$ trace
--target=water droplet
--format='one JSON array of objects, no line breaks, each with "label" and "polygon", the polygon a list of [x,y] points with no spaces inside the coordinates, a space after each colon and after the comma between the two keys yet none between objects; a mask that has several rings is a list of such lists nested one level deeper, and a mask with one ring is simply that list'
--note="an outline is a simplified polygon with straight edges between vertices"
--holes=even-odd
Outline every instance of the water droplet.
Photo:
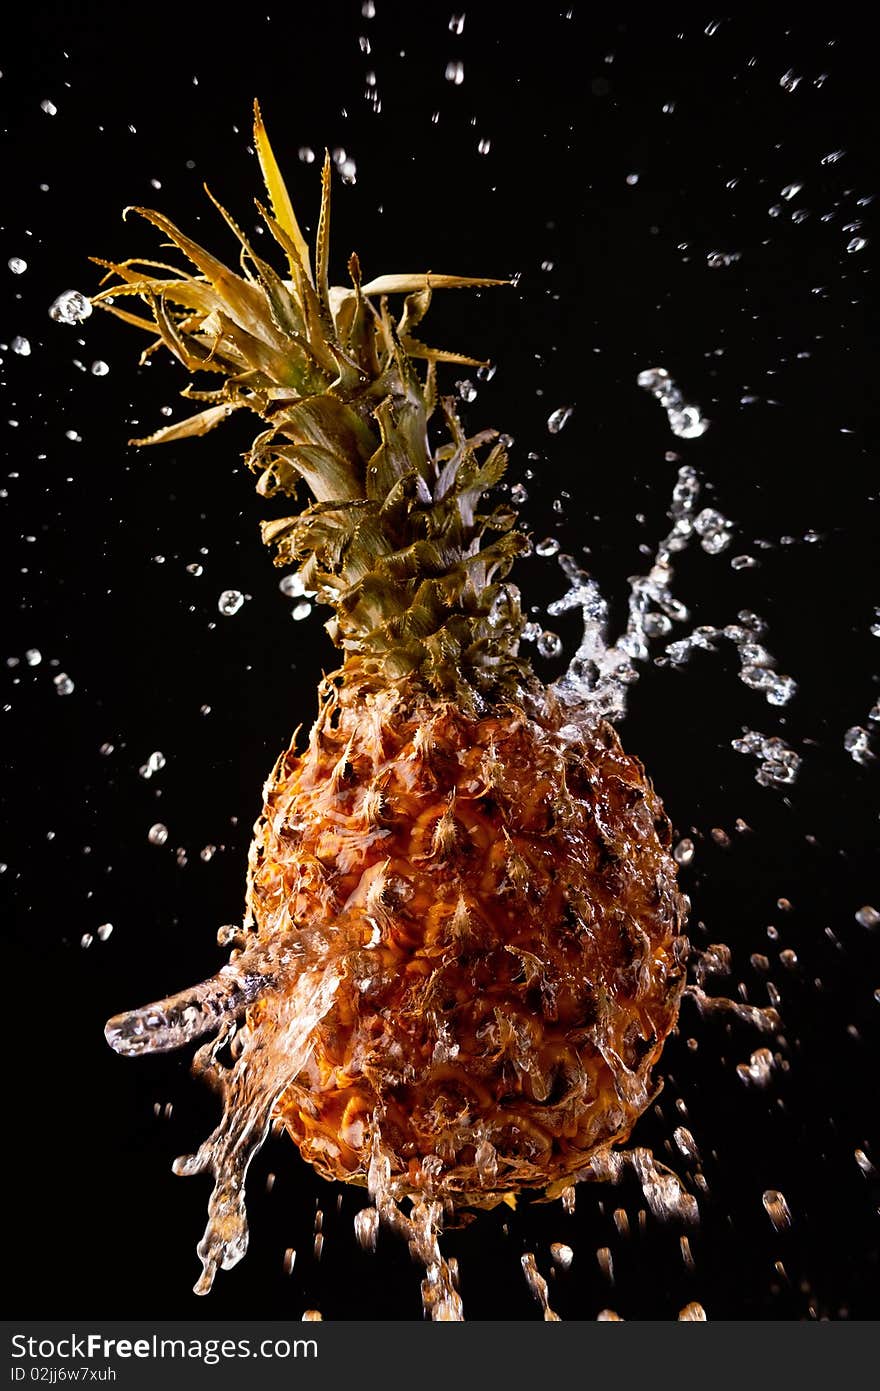
[{"label": "water droplet", "polygon": [[561,432],[573,414],[573,407],[562,407],[553,411],[547,420],[547,428],[550,433],[555,435]]},{"label": "water droplet", "polygon": [[455,382],[456,389],[461,400],[467,403],[473,402],[477,396],[477,389],[473,382],[469,379],[463,379]]},{"label": "water droplet", "polygon": [[204,571],[202,565],[198,563],[191,563],[186,566],[186,572],[195,577],[199,577],[203,575]]},{"label": "water droplet", "polygon": [[790,92],[794,92],[802,80],[802,78],[794,74],[793,70],[790,69],[780,77],[779,84],[783,89]]},{"label": "water droplet", "polygon": [[549,630],[544,630],[537,641],[537,648],[540,655],[546,658],[557,658],[562,654],[563,646],[561,638],[555,633]]},{"label": "water droplet", "polygon": [[450,32],[458,37],[463,33],[466,15],[463,13],[461,14],[454,14],[450,16],[448,27]]},{"label": "water droplet", "polygon": [[354,1218],[354,1227],[356,1238],[362,1249],[366,1250],[375,1251],[376,1247],[379,1227],[379,1215],[376,1209],[372,1207],[368,1207],[359,1211]]},{"label": "water droplet", "polygon": [[791,183],[781,188],[780,196],[787,201],[791,201],[802,189],[803,185],[799,183]]},{"label": "water droplet", "polygon": [[875,755],[871,747],[870,732],[861,726],[853,726],[845,732],[843,742],[844,749],[849,752],[854,761],[863,766],[868,766],[874,761]]},{"label": "water droplet", "polygon": [[92,362],[90,369],[92,376],[101,377],[108,375],[110,370],[109,365],[104,361],[99,359]]},{"label": "water droplet", "polygon": [[81,935],[80,944],[81,948],[86,949],[92,945],[93,941],[92,933],[86,932]]},{"label": "water droplet", "polygon": [[312,610],[312,606],[309,602],[305,601],[297,604],[292,611],[292,616],[295,621],[301,621],[308,617]]},{"label": "water droplet", "polygon": [[166,766],[166,760],[164,754],[157,750],[150,754],[149,758],[139,769],[139,773],[141,777],[148,779],[152,777],[153,773],[160,771]]},{"label": "water droplet", "polygon": [[626,176],[626,183],[630,186],[634,186],[638,184],[640,175],[637,173],[631,173]]},{"label": "water droplet", "polygon": [[642,388],[654,392],[665,390],[670,381],[668,372],[662,368],[646,369],[639,372],[637,376],[637,385]]},{"label": "water droplet", "polygon": [[667,615],[656,612],[645,612],[643,620],[643,632],[648,638],[668,635],[672,628],[672,621]]},{"label": "water droplet", "polygon": [[48,115],[53,116],[57,114],[57,108],[53,102],[49,99],[43,99],[40,103],[41,110]]},{"label": "water droplet", "polygon": [[309,147],[304,146],[299,148],[298,153],[298,157],[300,161],[307,164],[312,164],[315,160],[315,151]]},{"label": "water droplet", "polygon": [[829,153],[822,157],[820,163],[825,166],[831,165],[839,161],[847,153],[841,149]]},{"label": "water droplet", "polygon": [[464,64],[457,60],[447,63],[445,71],[445,76],[446,80],[454,85],[462,85],[464,78]]},{"label": "water droplet", "polygon": [[291,598],[304,596],[305,591],[302,579],[298,573],[293,573],[284,576],[279,582],[279,589],[285,596]]},{"label": "water droplet", "polygon": [[694,520],[694,529],[700,537],[700,543],[703,550],[710,554],[718,554],[729,545],[731,538],[731,523],[719,512],[715,509],[705,507]]},{"label": "water droplet", "polygon": [[97,935],[100,941],[104,942],[109,938],[113,931],[113,924],[109,922],[105,922],[97,928]]},{"label": "water droplet", "polygon": [[7,262],[9,270],[14,274],[19,275],[24,273],[27,269],[27,263],[22,257],[11,257]]},{"label": "water droplet", "polygon": [[559,1242],[553,1242],[550,1246],[550,1253],[553,1260],[560,1268],[566,1270],[571,1266],[574,1254],[573,1250],[569,1245]]},{"label": "water droplet", "polygon": [[225,616],[233,616],[240,610],[244,602],[244,596],[240,591],[233,589],[229,589],[223,591],[219,597],[218,602],[218,609],[221,614]]},{"label": "water droplet", "polygon": [[736,262],[740,260],[741,253],[737,252],[723,252],[715,250],[708,252],[706,256],[707,266],[713,269],[728,267]]},{"label": "water droplet", "polygon": [[707,1316],[705,1310],[701,1304],[696,1301],[692,1301],[682,1308],[678,1315],[678,1321],[707,1321]]},{"label": "water droplet", "polygon": [[510,496],[515,505],[519,506],[525,503],[528,499],[528,493],[525,487],[521,483],[517,483],[511,486]]},{"label": "water droplet", "polygon": [[59,672],[53,679],[57,693],[61,696],[66,696],[72,693],[75,688],[73,680],[65,672]]},{"label": "water droplet", "polygon": [[763,1192],[762,1201],[774,1228],[777,1232],[781,1232],[791,1226],[792,1218],[785,1198],[782,1192],[773,1189]]},{"label": "water droplet", "polygon": [[486,156],[491,150],[491,139],[484,137],[479,140],[477,148],[479,153]]},{"label": "water droplet", "polygon": [[548,557],[556,555],[559,551],[560,547],[559,542],[556,538],[551,537],[547,537],[536,544],[535,549],[536,554],[542,557]]},{"label": "water droplet", "polygon": [[156,823],[150,827],[148,834],[148,842],[157,846],[163,846],[167,841],[169,832],[167,826],[162,823]]},{"label": "water droplet", "polygon": [[[736,1071],[739,1078],[746,1084],[764,1088],[768,1084],[775,1065],[775,1061],[769,1049],[761,1048],[752,1052],[748,1064],[742,1063],[737,1065]],[[769,965],[766,958],[758,958],[766,964],[763,969],[767,969]]]},{"label": "water droplet", "polygon": [[785,675],[777,675],[773,672],[773,680],[765,686],[764,691],[765,697],[768,703],[775,706],[782,706],[788,703],[797,692],[797,684],[792,677]]},{"label": "water droplet", "polygon": [[55,299],[49,309],[49,315],[56,322],[71,325],[76,325],[86,320],[93,312],[92,306],[87,297],[75,290],[69,290],[64,292]]},{"label": "water droplet", "polygon": [[216,852],[217,847],[212,844],[207,844],[200,852],[200,859],[205,863],[210,862]]},{"label": "water droplet", "polygon": [[695,846],[693,841],[689,838],[684,838],[678,842],[673,851],[673,857],[677,864],[684,866],[689,865],[693,860],[695,853]]},{"label": "water droplet", "polygon": [[673,1137],[679,1151],[684,1158],[699,1163],[700,1156],[699,1149],[692,1133],[686,1127],[678,1127],[674,1130]]},{"label": "water droplet", "polygon": [[40,664],[42,660],[42,655],[39,649],[32,648],[25,651],[25,659],[28,666],[34,667]]},{"label": "water droplet", "polygon": [[865,905],[855,912],[855,920],[863,927],[869,929],[873,929],[880,926],[880,913],[876,908],[871,905]]},{"label": "water droplet", "polygon": [[[319,1310],[309,1309],[304,1311],[302,1318],[302,1322],[311,1321],[323,1321],[323,1317]],[[371,0],[367,0],[367,4],[371,4]]]},{"label": "water droplet", "polygon": [[668,411],[669,424],[673,434],[686,439],[698,438],[704,434],[709,426],[709,422],[702,415],[699,408],[693,405],[688,405],[679,410]]},{"label": "water droplet", "polygon": [[31,356],[31,345],[28,339],[22,336],[15,336],[11,342],[11,348],[14,353],[21,356]]},{"label": "water droplet", "polygon": [[867,244],[867,239],[863,237],[854,237],[848,242],[846,249],[848,253],[856,253],[862,250]]},{"label": "water droplet", "polygon": [[741,554],[731,558],[730,564],[732,569],[737,570],[756,568],[759,563],[755,558],[747,554]]}]

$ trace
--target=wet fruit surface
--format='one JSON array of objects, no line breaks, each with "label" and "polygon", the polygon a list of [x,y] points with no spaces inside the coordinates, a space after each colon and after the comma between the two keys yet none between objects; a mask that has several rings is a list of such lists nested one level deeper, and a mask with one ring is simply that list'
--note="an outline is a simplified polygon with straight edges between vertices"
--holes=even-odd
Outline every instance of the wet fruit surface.
[{"label": "wet fruit surface", "polygon": [[644,772],[605,723],[560,735],[561,713],[550,701],[543,713],[509,708],[471,719],[449,704],[436,706],[389,691],[362,697],[347,691],[328,700],[305,755],[285,754],[275,769],[251,853],[250,916],[259,938],[298,933],[294,924],[306,924],[307,956],[340,955],[343,978],[334,1006],[316,1027],[310,1063],[276,1106],[305,1157],[329,1177],[365,1179],[373,1133],[379,1131],[395,1172],[414,1188],[485,1202],[522,1187],[544,1186],[581,1170],[594,1147],[624,1138],[651,1096],[651,1071],[678,1011],[687,945],[681,933],[685,904],[676,887],[668,820]]}]

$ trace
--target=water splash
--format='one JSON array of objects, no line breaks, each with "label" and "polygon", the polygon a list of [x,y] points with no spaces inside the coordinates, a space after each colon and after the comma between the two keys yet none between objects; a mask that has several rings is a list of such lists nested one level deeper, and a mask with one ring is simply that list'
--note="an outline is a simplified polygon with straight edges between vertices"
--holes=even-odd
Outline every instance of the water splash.
[{"label": "water splash", "polygon": [[231,1269],[247,1251],[248,1230],[245,1206],[245,1182],[250,1163],[267,1138],[276,1101],[303,1069],[311,1051],[313,1029],[329,1010],[340,981],[339,972],[330,966],[303,972],[262,1010],[259,1027],[246,1027],[235,1037],[241,1048],[232,1070],[225,1068],[218,1062],[218,1053],[232,1038],[233,1026],[227,1021],[214,1041],[200,1049],[193,1068],[223,1092],[224,1108],[220,1123],[195,1154],[178,1158],[173,1165],[175,1174],[187,1176],[209,1171],[215,1180],[208,1208],[208,1223],[197,1249],[203,1269],[194,1289],[197,1294],[208,1294],[218,1268]]},{"label": "water splash", "polygon": [[[733,525],[717,509],[699,509],[700,477],[691,465],[680,466],[668,514],[673,526],[659,544],[648,573],[629,577],[628,620],[624,632],[612,643],[608,635],[608,605],[596,580],[569,555],[558,556],[558,562],[571,585],[566,593],[547,607],[552,617],[580,607],[583,619],[583,636],[565,673],[551,687],[571,713],[573,729],[600,716],[617,722],[626,715],[630,688],[639,678],[638,666],[652,657],[652,643],[669,635],[675,623],[685,623],[690,615],[687,606],[672,593],[675,574],[673,559],[697,538],[706,554],[720,554],[729,543]],[[776,659],[762,641],[767,626],[758,615],[741,609],[736,622],[725,626],[701,625],[671,642],[653,659],[655,666],[681,668],[696,651],[718,652],[721,642],[733,644],[739,661],[739,681],[762,694],[769,704],[781,708],[796,695],[797,681],[776,669]],[[802,760],[780,737],[759,734],[747,729],[731,745],[736,751],[756,755],[760,761],[755,780],[762,786],[789,785],[795,782]],[[858,761],[871,761],[871,750],[850,731]],[[537,547],[540,554],[553,554],[547,547]]]},{"label": "water splash", "polygon": [[745,729],[741,737],[731,741],[731,746],[735,751],[757,757],[759,765],[755,774],[755,781],[762,786],[790,786],[796,779],[803,759],[781,738],[776,736],[769,737],[757,731]]},{"label": "water splash", "polygon": [[703,435],[709,427],[710,422],[703,416],[698,405],[687,404],[680,389],[664,367],[643,370],[638,375],[636,383],[655,397],[666,411],[672,433],[681,438],[694,439]]},{"label": "water splash", "polygon": [[214,977],[148,1006],[114,1016],[105,1026],[105,1037],[113,1050],[125,1057],[170,1051],[186,1045],[210,1032],[226,1027],[238,1019],[244,1012],[274,981],[271,974],[239,959],[226,965]]},{"label": "water splash", "polygon": [[679,1176],[666,1166],[657,1161],[651,1150],[644,1146],[622,1151],[606,1150],[595,1154],[590,1161],[590,1171],[595,1179],[613,1184],[620,1183],[627,1169],[631,1169],[639,1181],[646,1201],[653,1216],[663,1221],[676,1220],[691,1225],[699,1223],[699,1205],[694,1195],[688,1192]]},{"label": "water splash", "polygon": [[685,637],[667,645],[666,656],[674,665],[682,666],[695,650],[718,651],[716,644],[726,639],[735,646],[740,665],[739,678],[744,684],[763,693],[768,703],[775,706],[786,705],[797,692],[797,684],[793,678],[776,671],[776,660],[766,647],[756,641],[757,637],[764,632],[765,624],[758,616],[748,611],[740,611],[738,624],[729,624],[721,628],[703,624]]},{"label": "water splash", "polygon": [[774,1007],[761,1007],[753,1006],[722,996],[708,996],[699,985],[692,984],[685,987],[685,995],[693,999],[701,1016],[716,1014],[725,1014],[733,1017],[753,1028],[763,1032],[777,1032],[781,1026],[780,1016]]},{"label": "water splash", "polygon": [[441,1256],[439,1238],[442,1229],[443,1203],[423,1196],[413,1199],[410,1215],[403,1212],[398,1186],[392,1178],[391,1158],[385,1150],[378,1127],[373,1133],[367,1186],[374,1205],[375,1219],[359,1214],[358,1236],[374,1243],[379,1223],[383,1223],[406,1241],[411,1257],[425,1269],[425,1275],[421,1287],[424,1312],[434,1321],[464,1321],[462,1300],[457,1288],[457,1265]]},{"label": "water splash", "polygon": [[535,1255],[531,1251],[521,1255],[521,1264],[525,1278],[531,1292],[541,1307],[544,1321],[560,1321],[559,1316],[550,1307],[547,1281],[539,1272]]},{"label": "water splash", "polygon": [[674,525],[656,549],[651,567],[645,575],[629,577],[630,592],[626,630],[613,644],[607,641],[608,606],[595,579],[579,567],[570,555],[559,556],[559,564],[571,583],[566,595],[550,604],[547,612],[555,616],[579,607],[583,617],[583,636],[568,668],[552,688],[560,699],[574,711],[579,708],[589,718],[601,716],[619,720],[626,714],[628,689],[638,678],[635,662],[649,660],[651,639],[669,633],[673,623],[686,621],[690,614],[686,606],[672,594],[674,574],[673,556],[685,549],[695,534],[696,506],[700,490],[697,471],[686,464],[679,469],[668,515]]}]

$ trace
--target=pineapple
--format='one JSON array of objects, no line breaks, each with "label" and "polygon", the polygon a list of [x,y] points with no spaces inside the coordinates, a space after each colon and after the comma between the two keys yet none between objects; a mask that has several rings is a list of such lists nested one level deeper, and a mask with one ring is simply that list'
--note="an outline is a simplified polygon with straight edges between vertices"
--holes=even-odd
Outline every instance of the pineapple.
[{"label": "pineapple", "polygon": [[[684,981],[686,901],[677,889],[668,818],[642,767],[601,718],[579,718],[540,682],[519,649],[523,623],[516,589],[505,578],[528,544],[512,507],[485,502],[505,471],[505,449],[492,429],[467,438],[452,399],[437,397],[437,363],[475,360],[426,346],[416,334],[435,289],[503,283],[436,274],[387,274],[364,284],[356,255],[348,261],[350,288],[329,284],[330,162],[325,161],[314,266],[256,107],[255,142],[271,205],[259,214],[287,260],[284,275],[272,268],[218,203],[242,250],[238,275],[153,211],[139,209],[195,267],[195,272],[157,261],[100,262],[113,279],[92,301],[152,335],[194,374],[214,374],[216,387],[182,392],[200,405],[195,415],[134,443],[147,445],[207,433],[235,410],[251,409],[264,424],[246,458],[262,497],[297,499],[288,514],[263,523],[263,539],[333,613],[326,627],[343,659],[319,687],[319,711],[307,745],[283,752],[268,780],[251,847],[243,927],[225,934],[236,950],[218,976],[178,996],[109,1021],[107,1039],[123,1054],[172,1047],[220,1027],[220,1038],[197,1053],[198,1065],[226,1091],[228,1137],[178,1165],[180,1172],[214,1169],[213,1229],[202,1252],[206,1289],[217,1264],[231,1265],[244,1252],[242,1135],[259,1091],[261,1134],[274,1121],[325,1178],[376,1186],[377,1171],[394,1194],[487,1208],[526,1189],[553,1197],[589,1170],[589,1158],[623,1141],[656,1091],[651,1074],[676,1019]],[[217,1056],[238,1020],[236,1067],[222,1069]],[[445,441],[431,450],[427,423],[440,408]],[[395,318],[388,299],[401,295],[404,305]],[[140,299],[149,317],[126,307]]]}]

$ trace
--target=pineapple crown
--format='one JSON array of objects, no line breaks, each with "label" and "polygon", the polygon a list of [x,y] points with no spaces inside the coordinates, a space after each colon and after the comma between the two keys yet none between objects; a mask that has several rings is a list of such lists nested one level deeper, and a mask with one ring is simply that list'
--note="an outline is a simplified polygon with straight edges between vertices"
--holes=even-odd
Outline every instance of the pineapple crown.
[{"label": "pineapple crown", "polygon": [[[296,567],[304,585],[335,611],[326,626],[335,644],[376,683],[414,676],[438,694],[512,694],[532,677],[528,663],[516,654],[523,625],[516,587],[502,583],[516,556],[529,547],[510,505],[479,510],[484,495],[505,474],[506,452],[494,429],[467,438],[451,397],[437,398],[436,369],[441,361],[481,367],[479,360],[426,346],[415,334],[437,288],[501,285],[504,281],[429,273],[385,275],[364,284],[357,255],[348,258],[351,288],[328,284],[331,164],[325,157],[314,266],[255,102],[254,138],[272,212],[257,200],[258,214],[287,259],[284,276],[257,254],[245,233],[207,191],[242,248],[238,275],[153,209],[132,208],[162,231],[196,271],[154,260],[95,261],[109,272],[93,303],[154,336],[141,361],[164,345],[192,374],[213,374],[223,379],[213,391],[189,385],[180,394],[202,406],[196,413],[131,444],[150,445],[204,435],[240,408],[253,410],[265,424],[244,458],[263,497],[296,497],[303,484],[313,497],[297,511],[262,523],[263,540],[275,548],[275,565]],[[427,423],[440,404],[447,440],[431,450]],[[149,311],[148,319],[121,306],[125,297],[139,298]],[[403,293],[403,312],[394,319],[386,297]]]}]

